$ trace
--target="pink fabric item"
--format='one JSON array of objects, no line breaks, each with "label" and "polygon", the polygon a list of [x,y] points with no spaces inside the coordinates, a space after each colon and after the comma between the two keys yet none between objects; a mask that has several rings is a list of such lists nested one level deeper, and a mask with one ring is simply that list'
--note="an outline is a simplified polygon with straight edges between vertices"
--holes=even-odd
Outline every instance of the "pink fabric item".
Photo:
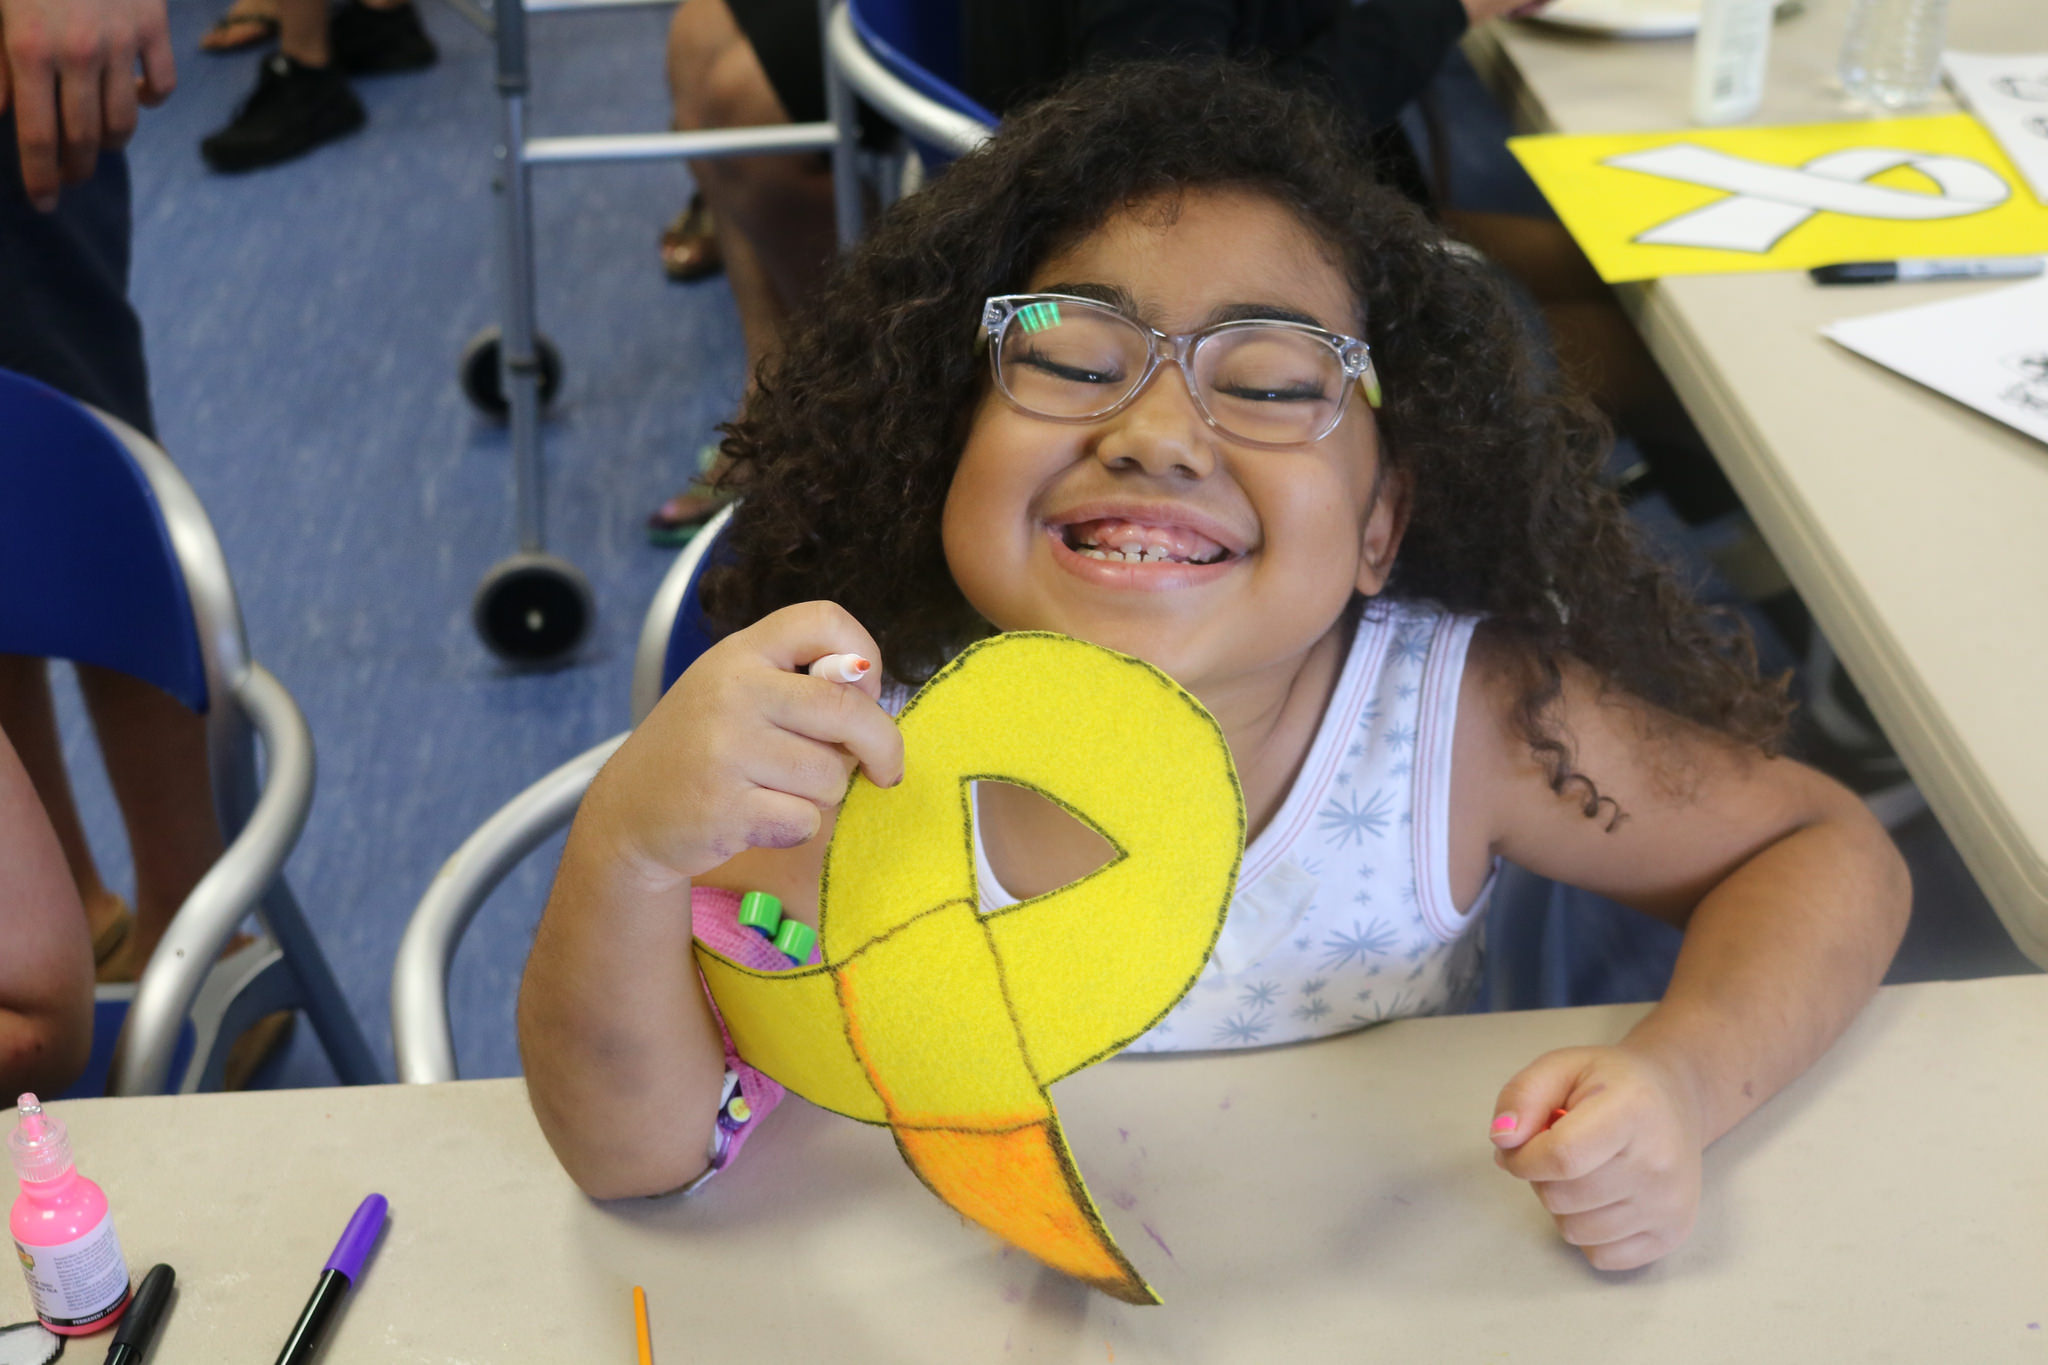
[{"label": "pink fabric item", "polygon": [[[692,930],[695,938],[722,955],[745,966],[762,971],[792,970],[789,959],[758,933],[737,923],[741,895],[723,888],[693,887],[691,895]],[[738,1078],[739,1091],[749,1109],[748,1119],[735,1125],[719,1122],[725,1142],[711,1160],[711,1170],[721,1170],[735,1158],[748,1137],[785,1096],[784,1086],[747,1064],[737,1054],[729,1030],[707,988],[707,997],[720,1030],[728,1070]],[[809,963],[820,960],[814,946]]]}]

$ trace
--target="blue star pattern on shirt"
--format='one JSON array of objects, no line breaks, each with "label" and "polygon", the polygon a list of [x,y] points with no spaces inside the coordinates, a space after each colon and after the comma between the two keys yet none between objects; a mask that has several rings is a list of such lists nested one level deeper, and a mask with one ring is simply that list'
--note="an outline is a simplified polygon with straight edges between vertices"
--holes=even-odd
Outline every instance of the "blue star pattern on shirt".
[{"label": "blue star pattern on shirt", "polygon": [[1327,970],[1339,969],[1355,962],[1364,966],[1368,958],[1385,953],[1397,944],[1399,935],[1381,919],[1374,919],[1369,927],[1361,927],[1355,919],[1350,932],[1334,931],[1325,942],[1323,966]]},{"label": "blue star pattern on shirt", "polygon": [[1415,624],[1411,623],[1400,626],[1389,646],[1387,658],[1390,664],[1421,664],[1426,660],[1434,631],[1429,623]]},{"label": "blue star pattern on shirt", "polygon": [[[1417,806],[1422,776],[1442,777],[1448,746],[1421,753],[1421,730],[1448,723],[1457,692],[1455,669],[1440,680],[1429,675],[1452,656],[1436,647],[1451,627],[1470,630],[1432,606],[1383,600],[1370,605],[1357,657],[1367,672],[1344,674],[1342,711],[1332,702],[1330,722],[1360,718],[1335,734],[1320,733],[1300,777],[1273,821],[1272,845],[1246,850],[1248,878],[1239,891],[1262,885],[1270,894],[1241,898],[1218,952],[1229,969],[1212,960],[1197,985],[1136,1050],[1258,1046],[1323,1036],[1396,1018],[1463,1007],[1476,990],[1481,953],[1474,922],[1438,923],[1420,908],[1419,878],[1441,884],[1443,869],[1417,865],[1433,842],[1413,837],[1442,814]],[[1261,880],[1285,868],[1288,875],[1269,884]]]},{"label": "blue star pattern on shirt", "polygon": [[1393,805],[1391,794],[1382,789],[1374,792],[1369,799],[1354,795],[1348,803],[1341,796],[1333,800],[1318,813],[1319,827],[1327,835],[1335,835],[1334,846],[1341,849],[1354,840],[1362,845],[1367,834],[1380,838],[1386,832]]},{"label": "blue star pattern on shirt", "polygon": [[1227,1017],[1216,1026],[1215,1041],[1221,1044],[1243,1046],[1257,1043],[1271,1027],[1270,1021],[1261,1016],[1251,1015],[1241,1011],[1236,1015]]}]

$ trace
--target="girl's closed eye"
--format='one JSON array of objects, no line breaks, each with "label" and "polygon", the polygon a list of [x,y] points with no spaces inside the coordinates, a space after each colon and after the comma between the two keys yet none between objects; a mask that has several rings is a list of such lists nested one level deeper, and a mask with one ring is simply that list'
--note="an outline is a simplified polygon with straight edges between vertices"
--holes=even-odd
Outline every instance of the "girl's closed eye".
[{"label": "girl's closed eye", "polygon": [[1328,373],[1332,357],[1306,349],[1315,343],[1303,343],[1284,332],[1265,337],[1248,329],[1242,342],[1233,346],[1226,344],[1227,336],[1214,339],[1207,346],[1224,352],[1216,361],[1202,365],[1204,384],[1217,396],[1240,401],[1268,403],[1311,403],[1328,401],[1332,396]]},{"label": "girl's closed eye", "polygon": [[1066,384],[1113,386],[1127,382],[1124,367],[1113,357],[1089,355],[1079,348],[1069,345],[1053,348],[1040,343],[1029,347],[1014,361],[1018,365],[1037,372],[1046,380]]}]

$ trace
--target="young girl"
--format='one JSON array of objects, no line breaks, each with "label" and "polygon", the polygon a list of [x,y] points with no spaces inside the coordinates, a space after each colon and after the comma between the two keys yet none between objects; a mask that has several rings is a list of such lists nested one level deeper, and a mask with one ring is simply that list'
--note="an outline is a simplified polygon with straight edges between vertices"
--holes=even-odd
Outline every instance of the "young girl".
[{"label": "young girl", "polygon": [[[1902,933],[1910,898],[1901,860],[1855,797],[1772,750],[1786,715],[1780,688],[1759,682],[1746,641],[1695,605],[1639,545],[1617,503],[1594,483],[1604,436],[1576,401],[1556,394],[1490,276],[1358,166],[1347,131],[1315,101],[1221,67],[1130,67],[1078,83],[1007,122],[990,144],[897,208],[842,270],[726,442],[748,490],[706,603],[735,629],[693,665],[594,782],[575,822],[523,983],[519,1029],[533,1107],[566,1169],[598,1198],[672,1190],[703,1172],[727,1068],[693,961],[691,887],[768,890],[813,924],[823,848],[853,767],[888,786],[903,772],[891,708],[965,642],[994,630],[1056,630],[1148,660],[1192,691],[1223,727],[1244,789],[1249,841],[1228,922],[1202,981],[1139,1047],[1198,1048],[1279,1042],[1467,1004],[1479,914],[1498,858],[1623,901],[1686,929],[1669,994],[1621,1043],[1541,1055],[1505,1083],[1491,1111],[1497,1162],[1531,1183],[1564,1237],[1604,1270],[1654,1261],[1686,1237],[1699,1200],[1702,1150],[1816,1059],[1874,991]],[[1045,892],[1092,871],[1107,850],[1066,813],[1016,788],[984,783],[976,796],[982,909]],[[842,651],[881,663],[856,685],[806,676],[806,664]]]}]

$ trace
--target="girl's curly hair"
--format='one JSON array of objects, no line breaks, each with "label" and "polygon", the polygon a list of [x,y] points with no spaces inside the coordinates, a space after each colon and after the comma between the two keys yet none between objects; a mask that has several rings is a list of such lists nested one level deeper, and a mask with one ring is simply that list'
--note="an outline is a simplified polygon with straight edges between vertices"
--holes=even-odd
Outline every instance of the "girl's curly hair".
[{"label": "girl's curly hair", "polygon": [[976,333],[985,297],[1024,290],[1036,265],[1130,205],[1193,188],[1245,189],[1284,204],[1324,241],[1359,301],[1386,400],[1378,413],[1382,458],[1410,484],[1410,521],[1386,593],[1485,617],[1520,669],[1516,726],[1560,793],[1570,788],[1590,817],[1611,804],[1574,765],[1571,740],[1554,719],[1566,655],[1585,662],[1610,686],[1741,743],[1775,750],[1789,711],[1782,684],[1759,680],[1752,643],[1739,621],[1701,607],[1640,541],[1617,499],[1596,481],[1610,439],[1602,420],[1540,361],[1502,286],[1397,193],[1373,181],[1356,128],[1323,99],[1228,62],[1134,63],[1078,79],[1007,119],[989,142],[893,209],[836,273],[769,364],[722,445],[744,497],[726,539],[730,558],[707,578],[704,600],[709,616],[731,629],[801,599],[832,598],[869,627],[895,677],[920,681],[962,644],[989,631],[953,583],[941,546],[940,518],[969,419],[989,377]]}]

